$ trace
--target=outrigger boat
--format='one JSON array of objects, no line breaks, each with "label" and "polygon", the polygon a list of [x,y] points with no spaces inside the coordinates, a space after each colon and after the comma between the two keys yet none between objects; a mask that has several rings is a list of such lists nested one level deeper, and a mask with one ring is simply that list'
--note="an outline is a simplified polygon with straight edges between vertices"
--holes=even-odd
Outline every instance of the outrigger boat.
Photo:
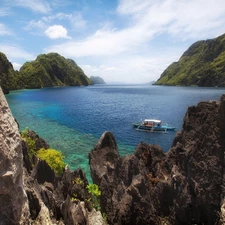
[{"label": "outrigger boat", "polygon": [[151,119],[146,119],[140,123],[134,123],[133,125],[136,129],[137,130],[143,131],[156,132],[167,132],[168,130],[171,131],[173,131],[177,128],[169,126],[167,123],[162,123],[161,120]]}]

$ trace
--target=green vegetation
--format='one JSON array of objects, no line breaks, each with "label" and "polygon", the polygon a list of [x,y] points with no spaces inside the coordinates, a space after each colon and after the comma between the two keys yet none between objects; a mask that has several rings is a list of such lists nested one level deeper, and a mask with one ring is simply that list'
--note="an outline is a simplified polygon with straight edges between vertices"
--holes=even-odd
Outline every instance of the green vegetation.
[{"label": "green vegetation", "polygon": [[97,210],[100,210],[99,198],[101,195],[101,191],[99,189],[98,185],[94,184],[91,184],[87,185],[88,194],[89,193],[91,194],[92,206],[94,208]]},{"label": "green vegetation", "polygon": [[45,160],[50,167],[54,170],[57,175],[61,175],[66,165],[63,161],[64,155],[63,157],[62,153],[54,149],[47,149],[41,148],[37,153],[37,157],[41,159],[41,160]]},{"label": "green vegetation", "polygon": [[26,143],[27,143],[28,149],[28,154],[31,161],[32,158],[34,154],[35,156],[37,152],[36,148],[36,144],[35,139],[34,141],[31,137],[30,138],[28,134],[29,130],[27,126],[26,129],[21,132],[21,136]]},{"label": "green vegetation", "polygon": [[173,63],[164,71],[159,79],[155,84],[160,85],[173,85],[190,86],[194,85],[203,87],[206,86],[210,87],[219,86],[224,87],[225,85],[225,34],[221,36],[214,39],[203,41],[199,41],[190,46],[186,52],[182,55],[178,62]]},{"label": "green vegetation", "polygon": [[83,183],[82,179],[79,177],[77,177],[72,180],[72,184],[82,185]]},{"label": "green vegetation", "polygon": [[10,90],[14,90],[26,88],[29,89],[46,87],[61,86],[74,86],[89,85],[93,82],[86,76],[81,68],[71,59],[66,59],[62,56],[56,53],[42,54],[38,56],[35,60],[31,62],[27,62],[21,67],[20,71],[14,71],[12,64],[8,60],[6,56],[0,52],[0,85],[2,88],[4,93],[9,93]]},{"label": "green vegetation", "polygon": [[[54,170],[57,175],[61,175],[66,165],[63,161],[64,157],[61,152],[54,149],[48,149],[40,148],[42,149],[37,149],[36,144],[36,139],[31,139],[33,138],[29,136],[29,130],[27,126],[26,129],[21,132],[21,136],[23,139],[27,144],[28,148],[28,152],[29,158],[33,165],[33,156],[37,156],[39,159],[44,160],[45,160],[48,165]],[[82,180],[78,178],[73,182],[82,182]]]},{"label": "green vegetation", "polygon": [[1,86],[4,93],[9,93],[10,90],[20,89],[21,85],[20,84],[21,82],[19,78],[18,71],[14,71],[12,64],[10,63],[5,55],[5,54],[0,52],[0,86]]},{"label": "green vegetation", "polygon": [[104,80],[102,80],[104,79],[98,76],[91,76],[90,78],[94,85],[95,84],[106,84]]},{"label": "green vegetation", "polygon": [[91,84],[91,80],[85,75],[83,71],[74,61],[70,59],[66,59],[62,56],[56,53],[51,53],[47,54],[42,54],[37,57],[35,61],[30,62],[26,62],[20,69],[20,74],[23,79],[25,88],[39,88],[43,87],[64,86],[74,86],[87,85]]},{"label": "green vegetation", "polygon": [[71,201],[78,201],[80,199],[77,198],[77,194],[73,194],[71,198]]}]

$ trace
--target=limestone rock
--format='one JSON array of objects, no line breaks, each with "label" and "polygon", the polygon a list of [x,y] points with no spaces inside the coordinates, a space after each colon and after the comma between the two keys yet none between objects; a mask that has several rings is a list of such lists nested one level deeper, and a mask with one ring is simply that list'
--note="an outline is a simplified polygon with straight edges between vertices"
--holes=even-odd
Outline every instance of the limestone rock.
[{"label": "limestone rock", "polygon": [[[109,224],[146,224],[154,220],[154,215],[151,211],[152,208],[150,196],[150,190],[147,179],[147,170],[143,160],[139,160],[135,155],[127,156],[120,158],[118,152],[117,146],[113,134],[109,132],[105,132],[100,139],[100,140],[96,147],[92,151],[89,156],[93,181],[95,183],[99,185],[102,193],[100,200],[102,211],[107,213]],[[109,143],[108,147],[106,143]],[[102,143],[105,143],[103,146]],[[114,141],[107,141],[112,140]]]},{"label": "limestone rock", "polygon": [[23,169],[22,146],[22,142],[16,121],[13,117],[1,89],[0,90],[0,149],[0,203],[0,224],[3,225],[25,223],[29,215],[27,199],[23,184]]}]

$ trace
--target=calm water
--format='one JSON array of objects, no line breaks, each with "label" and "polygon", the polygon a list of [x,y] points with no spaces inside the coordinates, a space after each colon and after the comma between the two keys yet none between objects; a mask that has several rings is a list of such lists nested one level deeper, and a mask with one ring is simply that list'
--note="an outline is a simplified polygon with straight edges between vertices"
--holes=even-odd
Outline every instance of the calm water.
[{"label": "calm water", "polygon": [[200,101],[209,100],[219,100],[225,89],[215,88],[179,87],[172,87],[141,85],[113,85],[94,85],[96,86],[82,87],[48,88],[36,90],[15,91],[6,96],[12,112],[18,121],[22,130],[27,127],[35,131],[49,143],[51,147],[62,151],[66,157],[65,161],[73,169],[80,167],[89,175],[88,154],[93,148],[104,131],[110,131],[114,133],[119,147],[119,151],[121,155],[129,154],[133,152],[137,144],[141,141],[160,145],[164,151],[168,151],[171,145],[176,132],[169,132],[166,134],[141,132],[135,130],[132,126],[132,122],[138,122],[146,118],[160,119],[181,130],[183,119],[188,106],[195,105]]}]

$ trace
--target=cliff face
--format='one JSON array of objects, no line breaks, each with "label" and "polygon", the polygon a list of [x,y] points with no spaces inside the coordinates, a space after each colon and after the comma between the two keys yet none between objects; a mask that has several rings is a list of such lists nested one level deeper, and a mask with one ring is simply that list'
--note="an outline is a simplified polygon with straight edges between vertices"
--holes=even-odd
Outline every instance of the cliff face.
[{"label": "cliff face", "polygon": [[23,181],[23,168],[22,145],[22,141],[19,133],[18,126],[15,120],[12,116],[4,95],[0,89],[0,148],[0,203],[0,225],[11,224],[17,224],[25,222],[29,214],[27,197],[24,186]]},{"label": "cliff face", "polygon": [[199,41],[190,46],[184,53],[181,57],[178,62],[172,63],[161,75],[161,76],[155,84],[160,85],[176,85],[189,86],[194,85],[206,87],[217,86],[225,86],[225,67],[224,63],[225,57],[225,34],[211,40]]},{"label": "cliff face", "polygon": [[224,205],[225,205],[224,195],[225,187],[224,179],[225,125],[225,94],[220,101],[216,101],[202,102],[195,106],[189,108],[185,116],[182,131],[178,132],[169,152],[164,153],[159,146],[140,143],[137,148],[134,154],[122,158],[119,156],[115,139],[111,133],[104,133],[99,143],[92,151],[89,156],[93,181],[99,185],[102,191],[101,202],[101,206],[108,216],[109,224],[201,224],[208,225],[225,223]]}]

